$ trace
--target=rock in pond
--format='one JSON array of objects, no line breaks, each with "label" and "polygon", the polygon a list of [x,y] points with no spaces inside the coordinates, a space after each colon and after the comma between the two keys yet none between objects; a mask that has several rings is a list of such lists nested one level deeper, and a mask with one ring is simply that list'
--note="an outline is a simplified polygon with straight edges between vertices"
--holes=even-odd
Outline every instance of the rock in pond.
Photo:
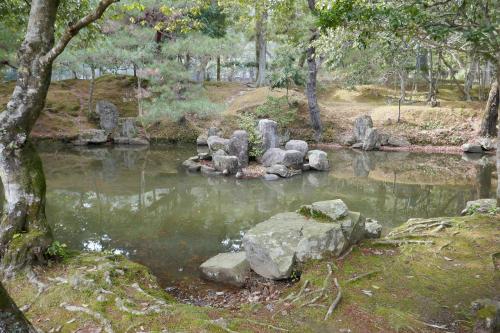
[{"label": "rock in pond", "polygon": [[269,119],[261,119],[258,124],[258,131],[261,137],[262,143],[262,151],[266,151],[270,149],[279,147],[279,138],[277,126],[277,122]]},{"label": "rock in pond", "polygon": [[226,174],[235,174],[237,173],[239,169],[239,165],[238,158],[235,156],[226,156],[217,154],[213,156],[213,164],[215,169]]},{"label": "rock in pond", "polygon": [[302,140],[289,140],[285,145],[285,150],[293,150],[298,151],[302,153],[302,157],[304,158],[309,150],[307,142],[306,142]]},{"label": "rock in pond", "polygon": [[261,158],[261,162],[263,166],[268,167],[278,164],[288,167],[296,169],[302,169],[303,161],[303,157],[301,151],[291,150],[285,150],[278,148],[272,148],[267,150]]},{"label": "rock in pond", "polygon": [[278,175],[274,174],[264,174],[262,178],[267,181],[273,181],[278,180],[281,178]]},{"label": "rock in pond", "polygon": [[209,136],[207,140],[207,142],[209,149],[211,153],[215,152],[219,150],[222,150],[226,152],[228,151],[228,147],[229,141],[230,140],[222,138],[218,136]]},{"label": "rock in pond", "polygon": [[358,141],[364,141],[365,136],[368,129],[373,127],[373,123],[372,118],[368,115],[364,115],[355,119],[354,126],[354,136],[357,142]]},{"label": "rock in pond", "polygon": [[196,159],[193,157],[192,157],[183,162],[182,165],[184,167],[190,172],[196,172],[200,171],[201,165],[198,161],[197,156]]},{"label": "rock in pond", "polygon": [[363,143],[362,149],[366,151],[378,149],[380,148],[380,143],[378,130],[375,128],[369,128],[366,130],[365,137]]},{"label": "rock in pond", "polygon": [[460,213],[463,215],[470,215],[474,213],[488,213],[496,209],[497,205],[497,200],[495,199],[480,199],[472,201],[467,201],[465,209]]},{"label": "rock in pond", "polygon": [[409,147],[411,144],[407,139],[403,137],[393,136],[389,136],[388,140],[387,141],[387,145],[395,147]]},{"label": "rock in pond", "polygon": [[236,130],[233,134],[229,141],[228,146],[228,151],[229,155],[237,156],[239,163],[240,167],[244,167],[248,166],[249,157],[248,156],[248,133],[243,130]]},{"label": "rock in pond", "polygon": [[230,284],[239,287],[243,286],[250,273],[250,267],[246,259],[246,252],[238,252],[236,253],[221,253],[209,259],[202,264],[201,263],[200,269],[203,277],[208,280],[220,283]]},{"label": "rock in pond", "polygon": [[104,130],[94,129],[89,129],[79,134],[78,139],[72,142],[75,145],[99,144],[106,143],[108,139],[108,135]]},{"label": "rock in pond", "polygon": [[326,252],[340,254],[345,248],[347,243],[340,225],[336,223],[325,223],[315,222],[297,213],[291,213],[278,214],[250,229],[243,237],[243,246],[246,252],[246,256],[251,268],[259,275],[276,280],[289,278],[294,267],[295,261],[303,261],[307,259],[321,259]]},{"label": "rock in pond", "polygon": [[111,134],[118,126],[118,119],[119,115],[117,107],[111,102],[105,100],[101,100],[96,103],[96,113],[99,118],[99,124],[102,130],[104,130],[107,134]]},{"label": "rock in pond", "polygon": [[482,137],[480,138],[479,138],[478,142],[481,146],[483,150],[490,151],[495,149],[496,144],[495,139],[492,139],[488,137]]},{"label": "rock in pond", "polygon": [[283,178],[288,178],[302,173],[302,170],[298,169],[290,169],[283,165],[277,164],[267,168],[266,171],[267,174],[272,174],[277,175]]},{"label": "rock in pond", "polygon": [[330,169],[327,153],[323,151],[319,150],[312,150],[308,152],[308,159],[310,168],[319,171],[326,171]]},{"label": "rock in pond", "polygon": [[347,216],[349,211],[347,205],[343,201],[339,199],[329,200],[325,201],[315,202],[311,205],[311,212],[314,216],[315,213],[319,215],[325,216],[327,218],[332,221],[336,221],[340,218]]},{"label": "rock in pond", "polygon": [[483,151],[483,150],[482,146],[478,143],[467,143],[463,145],[462,146],[462,151],[466,153],[482,153]]}]

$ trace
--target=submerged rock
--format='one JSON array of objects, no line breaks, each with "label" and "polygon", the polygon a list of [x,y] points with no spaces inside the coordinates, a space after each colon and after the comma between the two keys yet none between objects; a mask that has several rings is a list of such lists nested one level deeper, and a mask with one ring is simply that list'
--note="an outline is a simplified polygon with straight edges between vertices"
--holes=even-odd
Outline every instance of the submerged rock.
[{"label": "submerged rock", "polygon": [[278,133],[277,124],[275,121],[268,119],[261,119],[258,124],[258,131],[260,135],[262,142],[262,151],[266,151],[270,149],[279,147],[279,137]]},{"label": "submerged rock", "polygon": [[264,174],[262,178],[267,181],[273,181],[278,180],[281,178],[278,175],[274,174]]},{"label": "submerged rock", "polygon": [[220,283],[231,284],[240,287],[244,285],[250,273],[250,267],[246,258],[246,252],[238,252],[236,253],[221,253],[209,259],[202,264],[201,264],[200,268],[202,275],[205,279]]},{"label": "submerged rock", "polygon": [[248,133],[243,130],[236,130],[233,134],[229,141],[228,146],[228,151],[229,155],[233,155],[237,157],[240,165],[240,167],[244,167],[248,166],[249,157],[248,156]]},{"label": "submerged rock", "polygon": [[302,153],[302,158],[304,158],[309,150],[307,142],[306,142],[302,140],[289,140],[285,145],[285,149],[288,150],[293,150],[298,151]]},{"label": "submerged rock", "polygon": [[308,152],[308,159],[310,168],[315,170],[322,171],[326,171],[330,169],[327,153],[323,151],[319,150],[312,150]]},{"label": "submerged rock", "polygon": [[182,163],[182,166],[186,168],[188,171],[192,172],[196,172],[200,171],[201,165],[198,161],[193,159],[194,158],[190,158]]}]

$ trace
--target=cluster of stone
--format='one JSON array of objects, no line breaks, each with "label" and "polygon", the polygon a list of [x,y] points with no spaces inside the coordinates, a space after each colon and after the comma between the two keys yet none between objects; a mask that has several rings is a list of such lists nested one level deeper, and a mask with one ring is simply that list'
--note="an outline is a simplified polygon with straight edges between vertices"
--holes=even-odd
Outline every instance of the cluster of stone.
[{"label": "cluster of stone", "polygon": [[202,276],[208,280],[240,286],[244,284],[251,270],[263,277],[275,280],[288,279],[297,268],[297,264],[312,259],[320,259],[327,255],[339,256],[349,247],[366,238],[380,238],[382,227],[378,222],[370,219],[366,219],[361,213],[349,211],[347,205],[340,199],[317,202],[310,205],[303,206],[296,212],[280,213],[263,222],[258,224],[246,232],[243,238],[243,245],[244,251],[235,253],[223,253],[209,259],[200,266]]},{"label": "cluster of stone", "polygon": [[360,149],[367,151],[372,150],[378,150],[382,146],[405,147],[410,146],[410,143],[406,138],[397,136],[391,136],[385,133],[381,133],[377,128],[373,127],[373,123],[372,118],[368,115],[364,115],[355,119],[353,133],[342,138],[342,144],[353,148]]},{"label": "cluster of stone", "polygon": [[88,129],[81,132],[76,140],[72,142],[75,145],[104,144],[111,140],[116,144],[139,145],[148,145],[149,141],[145,138],[140,136],[140,132],[136,124],[136,119],[132,117],[126,117],[120,118],[118,109],[115,105],[108,101],[103,100],[96,103],[95,111],[92,116],[98,123],[100,129]]},{"label": "cluster of stone", "polygon": [[474,153],[481,154],[485,152],[494,150],[496,146],[496,140],[488,137],[481,137],[474,141],[462,145],[462,151],[465,153]]},{"label": "cluster of stone", "polygon": [[[330,168],[327,154],[320,150],[309,150],[307,142],[300,140],[289,140],[281,149],[277,125],[275,121],[267,119],[263,119],[258,122],[257,128],[261,141],[261,149],[264,153],[257,161],[266,168],[266,174],[262,177],[266,180],[274,180],[291,177],[308,170],[326,171]],[[248,133],[243,130],[236,130],[229,139],[223,138],[220,130],[216,128],[209,128],[206,134],[202,134],[197,138],[198,154],[183,162],[183,166],[189,171],[195,172],[199,171],[205,174],[214,175],[219,174],[243,176],[242,170],[249,165],[249,150]]]}]

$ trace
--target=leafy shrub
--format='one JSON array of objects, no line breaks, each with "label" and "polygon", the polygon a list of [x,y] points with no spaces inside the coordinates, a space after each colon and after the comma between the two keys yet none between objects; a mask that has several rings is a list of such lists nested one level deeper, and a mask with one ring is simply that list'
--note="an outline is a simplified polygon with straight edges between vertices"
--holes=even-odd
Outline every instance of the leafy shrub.
[{"label": "leafy shrub", "polygon": [[47,249],[46,253],[49,257],[54,258],[64,258],[68,256],[67,247],[67,245],[58,241],[54,241]]},{"label": "leafy shrub", "polygon": [[249,147],[249,158],[257,158],[263,154],[262,144],[262,140],[257,130],[257,121],[254,115],[246,113],[248,114],[241,114],[238,121],[239,128],[246,131],[248,133]]},{"label": "leafy shrub", "polygon": [[286,96],[280,97],[276,97],[268,96],[267,101],[263,104],[255,109],[255,115],[259,118],[268,118],[276,121],[281,129],[286,129],[288,125],[294,121],[296,117],[298,110],[298,104],[296,101],[289,104],[287,100]]}]

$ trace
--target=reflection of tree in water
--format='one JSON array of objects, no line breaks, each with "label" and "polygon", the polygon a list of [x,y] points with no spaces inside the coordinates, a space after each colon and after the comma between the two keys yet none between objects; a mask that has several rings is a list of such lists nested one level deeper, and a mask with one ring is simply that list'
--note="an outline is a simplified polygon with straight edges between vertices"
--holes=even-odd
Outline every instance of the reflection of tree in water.
[{"label": "reflection of tree in water", "polygon": [[[310,172],[300,176],[273,182],[258,180],[239,180],[227,177],[208,177],[184,172],[179,166],[189,155],[189,148],[169,148],[134,149],[91,149],[48,151],[41,153],[46,167],[48,186],[48,214],[57,238],[76,248],[92,247],[107,249],[118,249],[150,267],[164,281],[196,274],[198,265],[206,258],[218,252],[229,250],[233,241],[241,238],[241,232],[279,212],[296,210],[300,205],[335,198],[343,199],[353,211],[361,211],[364,215],[378,219],[387,226],[397,225],[411,217],[425,217],[457,214],[467,201],[478,195],[467,181],[454,175],[457,185],[436,185],[405,182],[412,163],[423,163],[412,155],[356,153],[345,151],[331,153],[333,169],[331,173]],[[362,177],[352,177],[356,164],[367,166],[369,173]],[[387,179],[372,178],[372,173],[377,176],[388,175]],[[429,163],[425,168],[432,169],[433,165]]]}]

